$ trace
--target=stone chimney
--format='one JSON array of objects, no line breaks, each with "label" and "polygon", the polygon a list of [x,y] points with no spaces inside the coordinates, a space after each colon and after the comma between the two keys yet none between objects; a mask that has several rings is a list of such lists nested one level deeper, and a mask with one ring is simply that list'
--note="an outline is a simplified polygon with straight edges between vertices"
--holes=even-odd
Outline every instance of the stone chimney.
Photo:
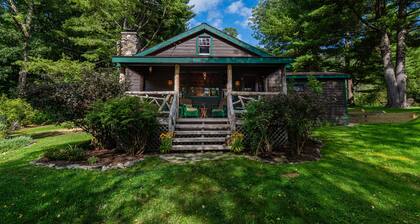
[{"label": "stone chimney", "polygon": [[130,56],[134,55],[138,52],[138,48],[139,40],[136,32],[128,31],[124,31],[122,32],[121,33],[121,39],[118,44],[118,55],[121,56]]}]

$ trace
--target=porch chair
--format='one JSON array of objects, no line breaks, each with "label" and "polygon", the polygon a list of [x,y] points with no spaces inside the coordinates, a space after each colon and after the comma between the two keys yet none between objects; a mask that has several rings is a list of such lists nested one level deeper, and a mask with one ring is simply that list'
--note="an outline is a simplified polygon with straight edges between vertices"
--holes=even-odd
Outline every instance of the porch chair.
[{"label": "porch chair", "polygon": [[213,118],[214,117],[223,118],[227,116],[227,109],[226,104],[225,104],[227,99],[226,98],[222,98],[219,103],[218,107],[211,110],[211,114]]},{"label": "porch chair", "polygon": [[180,113],[181,117],[190,118],[198,118],[199,116],[199,110],[196,108],[192,106],[192,100],[190,99],[185,99],[185,98],[180,100],[179,115]]}]

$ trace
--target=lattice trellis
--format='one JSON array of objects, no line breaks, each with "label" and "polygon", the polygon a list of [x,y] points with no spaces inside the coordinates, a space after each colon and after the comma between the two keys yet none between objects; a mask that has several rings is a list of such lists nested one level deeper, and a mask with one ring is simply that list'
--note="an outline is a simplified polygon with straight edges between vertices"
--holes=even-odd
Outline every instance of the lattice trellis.
[{"label": "lattice trellis", "polygon": [[161,123],[158,128],[152,135],[147,144],[146,149],[147,152],[155,152],[159,151],[160,143],[160,139],[159,137],[161,133],[169,131],[168,130],[168,125],[163,123]]},{"label": "lattice trellis", "polygon": [[[270,137],[269,135],[270,140],[273,144],[273,148],[275,149],[279,149],[284,147],[287,144],[288,138],[286,129],[283,127],[279,128],[277,128],[272,131]],[[249,142],[249,136],[246,131],[243,125],[238,125],[237,123],[236,128],[236,130],[244,134],[244,136],[246,140],[246,142]]]}]

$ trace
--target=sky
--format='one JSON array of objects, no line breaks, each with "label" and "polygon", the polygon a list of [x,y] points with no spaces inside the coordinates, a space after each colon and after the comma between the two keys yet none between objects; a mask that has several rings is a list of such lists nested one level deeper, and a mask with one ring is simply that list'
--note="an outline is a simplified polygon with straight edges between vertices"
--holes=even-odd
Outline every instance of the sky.
[{"label": "sky", "polygon": [[257,4],[259,0],[190,0],[189,5],[194,6],[192,10],[197,15],[190,21],[189,26],[194,27],[204,22],[221,30],[227,27],[232,27],[236,28],[239,34],[238,37],[241,40],[253,45],[258,45],[258,41],[251,36],[253,32],[249,24],[249,20],[252,15],[252,10]]}]

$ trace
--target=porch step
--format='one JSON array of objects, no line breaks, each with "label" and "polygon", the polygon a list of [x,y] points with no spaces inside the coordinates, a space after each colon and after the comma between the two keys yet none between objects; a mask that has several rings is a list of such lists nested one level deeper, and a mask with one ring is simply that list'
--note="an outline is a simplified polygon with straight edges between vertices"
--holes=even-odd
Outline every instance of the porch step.
[{"label": "porch step", "polygon": [[209,130],[207,129],[215,130],[226,129],[230,128],[230,125],[228,124],[176,124],[176,129],[202,129]]},{"label": "porch step", "polygon": [[227,135],[231,134],[231,131],[229,130],[217,130],[213,131],[176,131],[176,135],[175,136],[191,136],[199,135],[199,136],[203,135],[207,136],[218,135]]},{"label": "porch step", "polygon": [[173,145],[172,147],[172,151],[225,151],[229,150],[229,147],[222,145]]},{"label": "porch step", "polygon": [[194,137],[192,138],[175,138],[173,139],[173,143],[213,143],[217,142],[219,143],[223,143],[227,140],[226,139],[225,137]]},{"label": "porch step", "polygon": [[227,123],[228,121],[228,119],[224,118],[179,118],[178,120],[177,118],[177,123]]}]

